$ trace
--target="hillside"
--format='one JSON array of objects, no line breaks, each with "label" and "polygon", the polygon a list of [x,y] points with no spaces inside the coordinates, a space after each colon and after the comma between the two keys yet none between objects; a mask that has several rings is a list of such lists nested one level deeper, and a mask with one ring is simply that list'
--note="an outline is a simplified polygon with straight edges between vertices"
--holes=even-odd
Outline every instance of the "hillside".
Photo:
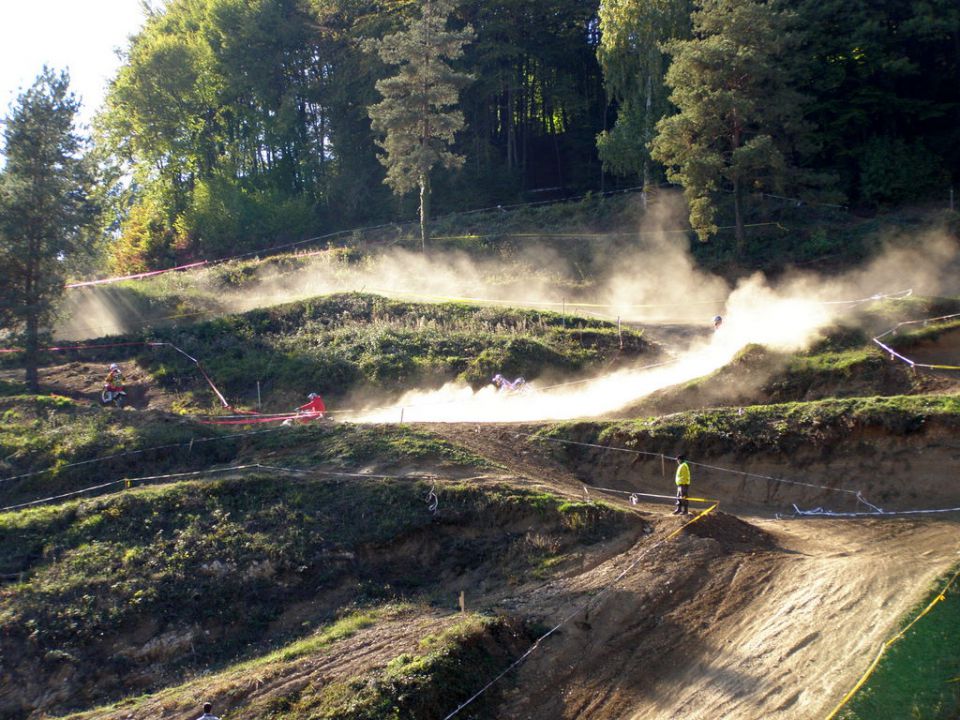
[{"label": "hillside", "polygon": [[[956,562],[955,524],[945,520],[764,520],[772,511],[789,513],[791,503],[826,502],[830,493],[759,481],[755,486],[697,470],[698,491],[723,498],[720,509],[671,538],[683,525],[654,500],[626,503],[629,493],[670,493],[658,461],[640,466],[620,454],[556,444],[557,440],[628,447],[634,444],[617,425],[555,427],[540,440],[523,436],[536,428],[440,425],[420,431],[430,447],[392,459],[381,450],[360,465],[343,457],[286,473],[311,437],[325,445],[325,432],[275,436],[261,454],[278,468],[202,474],[169,486],[166,479],[135,481],[119,494],[3,515],[4,576],[18,578],[4,590],[4,713],[17,718],[31,705],[61,711],[129,698],[83,717],[180,717],[205,696],[236,718],[297,717],[309,710],[331,717],[381,717],[386,706],[398,708],[401,717],[441,717],[525,651],[538,634],[561,622],[560,631],[468,716],[619,717],[626,711],[667,717],[678,708],[724,708],[724,717],[752,717],[763,708],[796,718],[818,714],[855,677],[857,663],[940,572]],[[894,408],[857,421],[874,447],[885,447],[899,472],[878,472],[863,494],[889,510],[913,505],[930,485],[901,490],[904,483],[927,475],[921,465],[903,465],[902,454],[923,446],[928,453],[947,439],[935,421],[907,435],[882,429],[902,413]],[[838,467],[829,455],[866,456],[862,439],[840,435],[822,462],[809,462],[798,477],[830,486]],[[733,463],[731,456],[707,450],[729,434],[719,425],[696,446],[697,463]],[[818,691],[794,693],[812,667],[824,684]],[[773,458],[736,467],[759,473],[784,467]],[[945,487],[929,503],[959,503],[958,491]],[[677,440],[669,435],[646,448],[669,451]],[[477,618],[456,611],[460,592]],[[746,511],[749,524],[726,513]],[[813,600],[835,596],[847,598],[839,603]],[[464,667],[489,668],[465,676]],[[584,484],[594,487],[585,503]]]},{"label": "hillside", "polygon": [[[208,699],[223,718],[624,718],[805,718],[825,716],[867,668],[876,648],[960,560],[956,528],[960,488],[952,476],[960,417],[957,300],[942,277],[935,296],[918,292],[863,295],[866,280],[844,270],[831,294],[811,295],[809,279],[771,284],[747,277],[727,290],[722,328],[681,318],[601,317],[616,306],[521,307],[447,298],[441,303],[346,291],[201,317],[58,345],[40,367],[41,396],[26,393],[16,354],[4,355],[0,393],[0,718],[183,718]],[[675,455],[691,457],[696,512],[690,518],[671,516]],[[130,404],[121,410],[97,402],[104,366],[118,361],[126,373]],[[326,396],[328,418],[282,425],[310,389]],[[952,685],[923,701],[947,720],[960,704]],[[172,307],[193,275],[165,280],[158,307]],[[527,379],[523,392],[495,391],[489,377],[498,372]],[[716,293],[717,279],[692,271],[682,290]],[[237,292],[264,300],[256,264]],[[932,640],[951,673],[952,642]]]},{"label": "hillside", "polygon": [[956,0],[808,2],[641,0],[142,0],[95,92],[79,91],[123,13],[94,17],[90,3],[24,20],[36,3],[7,3],[30,52],[7,41],[3,71],[18,78],[0,127],[0,720],[288,720],[960,720],[960,210],[960,6]]}]

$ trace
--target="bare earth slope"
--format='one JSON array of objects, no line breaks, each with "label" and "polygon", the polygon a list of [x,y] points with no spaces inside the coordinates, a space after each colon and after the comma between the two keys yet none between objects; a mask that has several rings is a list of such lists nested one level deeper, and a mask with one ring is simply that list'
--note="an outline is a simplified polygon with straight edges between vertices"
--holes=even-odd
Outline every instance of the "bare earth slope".
[{"label": "bare earth slope", "polygon": [[[517,670],[516,687],[499,717],[538,720],[552,718],[721,718],[753,720],[759,717],[806,719],[825,715],[866,669],[883,641],[893,634],[901,617],[927,594],[935,578],[960,561],[960,531],[955,518],[934,520],[874,519],[771,519],[709,515],[670,540],[664,538],[683,523],[668,515],[669,505],[638,506],[656,530],[624,553],[595,568],[493,605],[498,608],[540,617],[547,626],[563,623]],[[580,482],[547,460],[540,465],[527,446],[510,440],[525,428],[468,428],[438,425],[434,429],[481,453],[485,450],[510,469],[560,492],[581,493]],[[889,477],[896,484],[905,478]]]},{"label": "bare earth slope", "polygon": [[[950,523],[768,521],[760,524],[780,543],[777,549],[729,557],[711,541],[681,538],[653,553],[589,614],[588,623],[574,624],[526,662],[518,674],[518,689],[500,716],[515,718],[725,718],[732,719],[823,717],[853,684],[872,659],[882,641],[892,634],[901,615],[922,598],[935,576],[960,560],[957,527]],[[598,569],[591,580],[600,586],[614,568]]]}]

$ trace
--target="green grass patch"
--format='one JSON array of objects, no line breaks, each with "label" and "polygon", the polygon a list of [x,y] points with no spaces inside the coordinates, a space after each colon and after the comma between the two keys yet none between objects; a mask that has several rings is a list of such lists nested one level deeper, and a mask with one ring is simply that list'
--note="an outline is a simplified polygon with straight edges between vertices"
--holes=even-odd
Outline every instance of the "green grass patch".
[{"label": "green grass patch", "polygon": [[[281,660],[315,651],[377,618],[358,615],[317,635],[302,639],[303,623],[283,625],[285,610],[310,606],[313,626],[341,611],[317,600],[349,580],[355,586],[350,602],[362,605],[431,595],[437,578],[481,569],[491,582],[508,583],[537,571],[544,558],[621,533],[637,522],[633,515],[604,506],[568,505],[560,498],[504,486],[481,488],[468,485],[351,478],[296,479],[263,471],[243,478],[220,478],[138,488],[111,496],[0,514],[0,569],[21,579],[0,588],[0,652],[16,666],[41,678],[57,668],[44,653],[53,647],[70,657],[76,680],[150,672],[137,655],[139,643],[123,640],[149,627],[149,637],[180,637],[193,648],[162,651],[164,677],[174,677],[199,668],[218,669],[277,650]],[[87,698],[100,703],[116,699],[115,690],[98,693],[94,686]],[[431,515],[426,498],[432,486],[440,499],[439,511]]]},{"label": "green grass patch", "polygon": [[[539,431],[543,437],[603,443],[626,448],[670,453],[682,447],[688,453],[709,452],[721,447],[723,452],[787,452],[802,447],[820,447],[838,445],[848,439],[853,431],[870,428],[901,436],[922,431],[927,424],[935,423],[948,428],[960,428],[960,397],[948,395],[899,395],[883,397],[861,397],[682,412],[664,416],[640,418],[627,421],[561,423]],[[575,446],[559,446],[557,452],[572,458],[584,455],[588,450]]]},{"label": "green grass patch", "polygon": [[895,333],[883,339],[885,343],[898,348],[910,347],[925,342],[937,340],[944,334],[960,329],[960,317],[945,321],[925,323],[904,326]]},{"label": "green grass patch", "polygon": [[[887,649],[875,671],[837,716],[842,720],[876,720],[884,718],[910,718],[918,720],[951,720],[960,716],[960,643],[960,584],[956,580],[944,594],[944,599]],[[902,621],[901,629],[907,626],[942,590],[947,581],[960,570],[960,565],[938,581],[928,597]]]},{"label": "green grass patch", "polygon": [[339,467],[373,464],[383,468],[414,462],[466,467],[492,467],[486,460],[429,432],[405,425],[374,426],[341,424],[309,424],[289,426],[216,427],[158,413],[142,412],[113,412],[47,396],[19,396],[0,400],[0,478],[19,478],[0,484],[0,507],[53,496],[120,479],[206,469],[216,465],[257,463],[300,467],[327,464]]},{"label": "green grass patch", "polygon": [[[329,720],[376,720],[412,718],[442,717],[472,695],[523,651],[533,639],[532,633],[516,621],[471,614],[454,626],[420,642],[420,652],[397,655],[376,675],[327,684],[318,690],[311,688],[277,708],[271,716],[274,720],[308,717]],[[496,705],[509,681],[505,681],[482,695],[471,706],[468,717],[487,717]]]},{"label": "green grass patch", "polygon": [[244,665],[232,668],[232,670],[242,670],[277,662],[288,662],[303,657],[316,655],[340,641],[351,637],[361,630],[375,625],[386,614],[395,612],[403,608],[395,605],[385,607],[364,609],[351,612],[307,638],[295,642]]}]

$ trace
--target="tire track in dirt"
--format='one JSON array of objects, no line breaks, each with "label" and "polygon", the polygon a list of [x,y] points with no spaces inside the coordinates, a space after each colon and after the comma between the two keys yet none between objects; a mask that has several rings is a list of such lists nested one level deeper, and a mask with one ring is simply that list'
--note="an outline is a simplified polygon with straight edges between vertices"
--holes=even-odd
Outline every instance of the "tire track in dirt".
[{"label": "tire track in dirt", "polygon": [[[675,544],[649,556],[590,616],[588,623],[572,624],[518,670],[517,685],[500,713],[504,717],[544,720],[548,718],[590,718],[594,720],[668,718],[752,720],[761,716],[797,720],[821,716],[851,687],[903,615],[927,593],[934,578],[960,560],[957,526],[949,522],[890,522],[759,521],[780,543],[777,548],[729,551],[707,538],[678,537]],[[926,562],[916,561],[925,552]]]}]

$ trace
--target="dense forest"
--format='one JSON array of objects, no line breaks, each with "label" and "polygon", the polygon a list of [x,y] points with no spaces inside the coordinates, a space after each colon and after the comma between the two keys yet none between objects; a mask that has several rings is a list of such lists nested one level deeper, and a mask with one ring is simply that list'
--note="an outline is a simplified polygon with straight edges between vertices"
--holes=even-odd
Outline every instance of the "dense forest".
[{"label": "dense forest", "polygon": [[[542,0],[427,0],[172,0],[154,7],[129,45],[94,128],[98,161],[117,182],[102,198],[114,208],[113,264],[129,272],[194,257],[215,257],[336,230],[415,218],[428,192],[434,214],[642,186],[681,185],[687,198],[692,228],[706,241],[721,220],[735,223],[740,241],[758,192],[868,209],[947,196],[960,164],[960,7],[955,0]],[[396,178],[404,150],[428,149],[404,181]],[[395,93],[392,121],[374,112],[387,106],[386,87]],[[429,12],[442,12],[441,24],[425,25]],[[387,51],[387,38],[410,41]],[[429,134],[444,121],[445,137]],[[455,49],[436,35],[458,38]],[[391,137],[406,122],[408,135]]]}]

